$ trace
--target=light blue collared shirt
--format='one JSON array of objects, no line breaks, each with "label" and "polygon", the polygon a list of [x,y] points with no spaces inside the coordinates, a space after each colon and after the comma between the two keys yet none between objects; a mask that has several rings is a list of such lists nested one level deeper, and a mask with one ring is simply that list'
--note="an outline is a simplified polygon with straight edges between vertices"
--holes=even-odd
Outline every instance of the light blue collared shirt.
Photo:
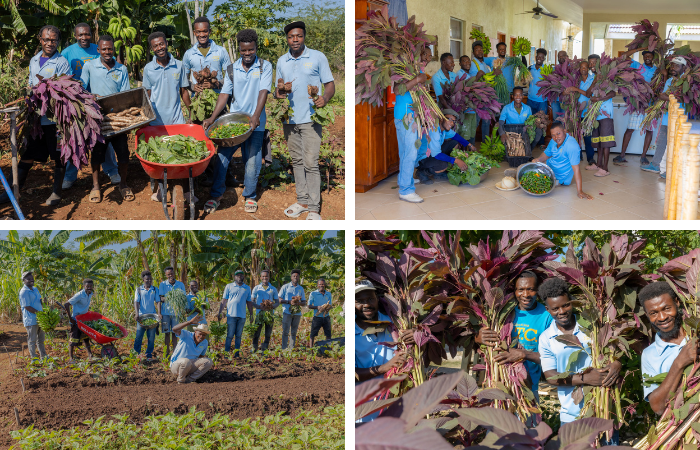
[{"label": "light blue collared shirt", "polygon": [[[293,286],[291,282],[282,286],[279,292],[279,297],[284,300],[291,301],[292,297],[296,296],[300,296],[304,303],[306,299],[303,287],[299,284]],[[290,314],[290,304],[283,304],[283,314]],[[295,315],[301,315],[301,312],[294,314]]]},{"label": "light blue collared shirt", "polygon": [[105,96],[125,91],[130,89],[129,77],[127,67],[115,61],[114,67],[109,69],[103,64],[101,59],[99,58],[86,62],[82,69],[82,74],[80,78],[84,88],[96,95]]},{"label": "light blue collared shirt", "polygon": [[83,314],[87,312],[91,303],[91,300],[94,295],[94,292],[88,296],[84,289],[77,293],[68,301],[72,306],[72,317],[74,318],[78,315]]},{"label": "light blue collared shirt", "polygon": [[41,300],[41,295],[36,287],[30,288],[23,286],[19,292],[19,299],[22,312],[23,324],[26,327],[37,325],[36,313],[32,313],[25,309],[25,307],[32,307],[38,311],[43,311]]},{"label": "light blue collared shirt", "polygon": [[[29,72],[28,83],[29,87],[32,87],[39,83],[38,75],[44,78],[49,78],[55,75],[59,76],[65,74],[72,75],[72,70],[67,59],[61,55],[57,50],[49,60],[45,62],[43,66],[40,66],[40,58],[43,53],[41,51],[31,58],[29,65]],[[56,124],[50,120],[45,115],[41,117],[41,126]]]},{"label": "light blue collared shirt", "polygon": [[308,94],[308,84],[319,88],[319,96],[322,92],[322,85],[334,81],[326,56],[321,52],[306,47],[298,58],[293,57],[289,51],[279,58],[277,62],[275,79],[282,78],[284,82],[292,82],[292,92],[287,96],[294,113],[288,122],[291,124],[302,124],[311,122],[311,117],[315,112],[312,101]]},{"label": "light blue collared shirt", "polygon": [[[248,71],[244,70],[241,57],[233,64],[233,70],[234,82],[232,83],[227,73],[221,92],[229,95],[234,94],[234,100],[229,109],[234,112],[242,111],[248,114],[253,115],[257,107],[259,93],[264,90],[269,92],[272,84],[272,68],[271,63],[267,61],[263,61],[262,74],[260,70],[260,60],[256,57],[255,61],[252,66]],[[266,113],[264,107],[260,117],[260,125],[253,131],[264,131],[266,122]]]},{"label": "light blue collared shirt", "polygon": [[177,346],[176,346],[170,359],[170,363],[171,365],[180,358],[186,358],[194,361],[199,357],[205,355],[208,347],[208,340],[204,339],[200,344],[195,344],[194,339],[194,333],[185,329],[181,330]]},{"label": "light blue collared shirt", "polygon": [[506,124],[524,124],[528,117],[532,116],[532,111],[530,107],[524,103],[521,103],[521,110],[519,114],[515,108],[513,101],[503,107],[500,116],[500,120],[504,120]]},{"label": "light blue collared shirt", "polygon": [[[308,306],[321,306],[327,304],[332,304],[331,294],[327,289],[323,295],[317,290],[313,290],[309,295]],[[314,316],[323,317],[328,317],[330,312],[322,313],[317,310],[314,311]]]},{"label": "light blue collared shirt", "polygon": [[[355,323],[355,368],[370,368],[384,364],[392,359],[395,351],[395,347],[389,347],[378,344],[381,342],[393,342],[392,334],[387,329],[380,333],[370,334],[363,336],[364,330]],[[359,423],[369,422],[375,419],[380,413],[376,412],[357,421]],[[390,321],[390,318],[378,311],[378,321]],[[375,378],[383,378],[382,374]]]},{"label": "light blue collared shirt", "polygon": [[[158,289],[158,293],[159,297],[163,297],[167,296],[167,293],[175,289],[179,289],[186,293],[186,289],[185,285],[181,281],[177,280],[172,285],[166,280],[161,282]],[[163,303],[161,306],[161,315],[165,316],[174,314],[171,307],[165,300],[165,297],[161,300]]]},{"label": "light blue collared shirt", "polygon": [[156,304],[159,300],[157,287],[153,286],[147,289],[143,285],[136,287],[134,298],[134,302],[139,304],[139,314],[154,314],[157,312],[156,308]]},{"label": "light blue collared shirt", "polygon": [[489,59],[493,60],[493,58],[487,58],[489,57],[484,58],[483,62],[479,62],[477,58],[473,57],[470,62],[472,62],[469,73],[469,77],[476,76],[480,70],[485,73],[489,73],[492,71],[492,67],[490,66]]},{"label": "light blue collared shirt", "polygon": [[[182,62],[186,76],[192,85],[197,84],[195,80],[189,78],[192,70],[199,72],[206,66],[212,71],[217,70],[217,80],[222,81],[226,78],[226,69],[231,63],[228,52],[222,47],[217,45],[211,38],[209,41],[209,49],[206,56],[202,55],[198,42],[185,52]],[[221,89],[214,89],[215,92],[220,93]]]},{"label": "light blue collared shirt", "polygon": [[[262,283],[255,286],[252,291],[251,295],[252,301],[256,303],[257,305],[261,305],[263,300],[269,300],[274,302],[279,300],[278,292],[276,288],[269,283],[266,287]],[[257,314],[263,311],[261,310],[257,310]]]},{"label": "light blue collared shirt", "polygon": [[[654,342],[648,347],[644,349],[641,358],[641,368],[643,377],[651,377],[668,372],[681,350],[687,344],[688,340],[686,337],[680,344],[675,344],[663,341],[657,333]],[[644,399],[648,401],[649,394],[659,387],[659,384],[653,384],[649,386],[643,386]]]},{"label": "light blue collared shirt", "polygon": [[[587,79],[584,81],[582,80],[579,85],[579,89],[586,91],[588,90],[594,81],[595,75],[589,72]],[[578,101],[581,102],[588,102],[589,98],[582,94],[580,94]],[[581,117],[584,117],[587,110],[588,105],[587,104],[582,113]]]},{"label": "light blue collared shirt", "polygon": [[244,283],[240,285],[234,282],[227,285],[224,291],[223,298],[227,300],[227,316],[230,317],[246,318],[246,311],[247,301],[251,301],[251,290],[249,286]]},{"label": "light blue collared shirt", "polygon": [[442,68],[439,69],[437,73],[433,76],[431,81],[436,97],[439,97],[443,92],[442,84],[448,83],[448,80],[451,84],[457,79],[457,74],[453,72],[449,72],[449,80],[444,74]]},{"label": "light blue collared shirt", "polygon": [[573,166],[580,164],[580,155],[581,151],[580,146],[576,140],[567,133],[565,140],[560,147],[552,138],[544,152],[549,158],[545,163],[551,167],[560,185],[567,185],[571,184],[574,175]]},{"label": "light blue collared shirt", "polygon": [[169,54],[170,59],[168,65],[164,67],[158,64],[156,56],[144,67],[143,74],[143,87],[147,90],[151,91],[150,99],[152,103],[157,117],[149,124],[154,125],[161,125],[184,124],[185,120],[182,110],[181,105],[180,89],[188,87],[189,83],[182,62],[178,60],[171,54]]},{"label": "light blue collared shirt", "polygon": [[532,75],[532,79],[530,82],[528,93],[528,100],[541,103],[545,101],[539,94],[539,87],[536,83],[542,80],[541,70],[544,65],[537,69],[535,63],[529,67],[530,74]]}]

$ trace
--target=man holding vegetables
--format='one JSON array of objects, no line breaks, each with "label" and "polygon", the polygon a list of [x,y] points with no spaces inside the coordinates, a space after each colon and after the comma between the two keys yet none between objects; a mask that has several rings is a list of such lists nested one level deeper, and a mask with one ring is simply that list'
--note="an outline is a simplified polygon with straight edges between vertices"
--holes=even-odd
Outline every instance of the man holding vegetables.
[{"label": "man holding vegetables", "polygon": [[[500,114],[498,131],[500,138],[504,145],[507,145],[507,136],[504,125],[509,125],[524,124],[527,119],[533,114],[531,107],[522,103],[524,96],[522,87],[518,86],[513,88],[512,94],[513,96],[513,101],[503,107]],[[538,142],[542,132],[540,128],[536,127],[536,134],[534,142]]]},{"label": "man holding vegetables", "polygon": [[246,310],[247,302],[251,301],[251,290],[249,286],[244,283],[244,270],[236,270],[234,274],[234,282],[227,285],[224,291],[217,318],[219,321],[224,307],[226,308],[227,326],[227,335],[225,343],[225,351],[230,353],[231,347],[231,343],[235,335],[235,345],[234,358],[240,358],[239,350],[240,350],[242,336],[246,318]]},{"label": "man holding vegetables", "polygon": [[[279,306],[279,297],[277,289],[269,283],[270,277],[270,271],[266,269],[260,272],[261,283],[254,287],[251,294],[252,301],[247,306],[257,309],[257,315],[263,311],[262,306],[262,302],[266,300],[273,302],[272,311]],[[265,335],[261,350],[264,351],[268,349],[271,336],[274,324],[260,323],[253,336],[253,349],[258,352],[258,346],[261,331],[264,325],[265,331]],[[257,317],[253,315],[251,310],[251,317]]]},{"label": "man holding vegetables", "polygon": [[[426,136],[422,140],[422,144],[418,152],[418,169],[417,173],[421,183],[429,185],[434,183],[429,176],[440,177],[447,178],[447,171],[451,165],[456,165],[463,171],[467,170],[466,162],[460,159],[449,156],[449,152],[458,144],[462,145],[466,149],[475,151],[475,147],[467,140],[458,134],[454,130],[457,114],[453,109],[445,109],[442,111],[445,118],[440,122],[439,135],[439,139],[433,138],[429,143]],[[446,140],[451,140],[450,144],[444,144]]]},{"label": "man holding vegetables", "polygon": [[188,320],[175,326],[172,330],[180,339],[170,359],[170,365],[171,373],[177,377],[178,384],[184,384],[194,382],[210,370],[213,364],[212,360],[205,356],[208,346],[208,342],[207,338],[210,333],[208,326],[201,323],[191,332],[183,328],[197,324],[200,318],[196,316]]},{"label": "man holding vegetables", "polygon": [[[495,58],[484,58],[483,42],[480,40],[475,40],[472,44],[472,48],[473,56],[468,77],[476,77],[476,81],[480,81],[484,74],[489,73],[493,71],[496,76],[502,74],[502,69],[500,68],[493,70],[489,62]],[[490,124],[490,120],[481,119],[477,115],[477,128],[480,122],[481,123],[482,141],[489,136]]]},{"label": "man holding vegetables", "polygon": [[172,341],[173,349],[177,344],[177,338],[173,333],[172,329],[178,322],[178,317],[175,316],[175,312],[169,303],[164,300],[166,296],[171,290],[180,289],[183,293],[187,293],[184,283],[176,279],[173,267],[167,267],[164,272],[166,279],[160,283],[158,290],[158,294],[160,298],[159,312],[162,316],[161,323],[163,332],[165,336],[165,353],[170,355],[170,341],[172,335]]},{"label": "man holding vegetables", "polygon": [[44,345],[45,333],[39,326],[37,320],[36,313],[43,310],[41,295],[36,287],[34,287],[34,279],[32,271],[27,271],[22,274],[23,287],[19,290],[19,300],[22,313],[23,324],[27,331],[28,337],[28,349],[32,359],[37,359],[36,350],[38,342],[39,355],[41,359],[47,358],[47,354]]},{"label": "man holding vegetables", "polygon": [[[201,320],[197,323],[202,324],[207,324],[205,312],[195,308],[198,301],[205,309],[209,309],[209,299],[205,297],[200,299],[198,295],[199,289],[198,281],[196,279],[190,281],[189,286],[190,292],[187,296],[187,302],[186,311],[189,315],[186,320],[190,320],[198,314],[200,314]],[[193,327],[191,324],[187,329],[191,332],[193,331]]]},{"label": "man holding vegetables", "polygon": [[283,306],[283,317],[282,350],[287,349],[290,331],[291,329],[291,348],[293,349],[295,345],[297,332],[301,319],[301,306],[306,306],[306,300],[303,287],[299,284],[300,278],[300,269],[293,269],[291,272],[291,282],[283,285],[279,292],[280,302]]},{"label": "man holding vegetables", "polygon": [[[197,17],[193,23],[193,33],[197,42],[189,49],[185,53],[183,57],[182,63],[187,79],[191,82],[190,87],[195,94],[199,94],[208,89],[212,89],[219,94],[223,84],[224,74],[227,67],[231,64],[228,52],[222,47],[217,45],[210,37],[211,31],[209,18],[205,17]],[[217,72],[216,80],[209,83],[198,84],[191,75],[192,71],[200,71],[206,67]]]},{"label": "man holding vegetables", "polygon": [[[60,202],[65,168],[58,145],[57,126],[44,115],[41,118],[41,135],[35,138],[28,134],[27,139],[26,149],[18,164],[18,187],[22,188],[35,161],[46,162],[50,157],[54,162],[53,182],[52,195],[45,201],[44,206],[57,206]],[[56,50],[60,39],[60,32],[58,28],[52,25],[46,25],[39,31],[39,38],[42,50],[30,59],[29,66],[29,77],[28,84],[30,88],[39,83],[38,76],[45,78],[67,74],[72,76],[72,72],[69,62]],[[0,197],[0,203],[10,203],[9,196],[6,191]],[[10,176],[9,185],[14,184]]]},{"label": "man holding vegetables", "polygon": [[83,289],[76,294],[63,305],[68,314],[71,326],[70,333],[71,338],[69,348],[69,354],[70,362],[74,362],[74,349],[79,346],[84,342],[89,358],[93,358],[90,346],[89,337],[80,330],[77,325],[76,316],[86,313],[89,309],[94,292],[94,284],[92,279],[83,279]]},{"label": "man holding vegetables", "polygon": [[[321,52],[307,48],[305,44],[306,27],[304,22],[298,21],[285,26],[284,30],[290,51],[279,58],[276,67],[276,79],[292,84],[291,93],[281,93],[277,87],[274,96],[279,99],[288,98],[294,114],[283,127],[294,169],[297,197],[297,202],[285,209],[285,215],[291,218],[295,218],[308,211],[307,220],[321,220],[320,212],[321,196],[321,180],[319,166],[319,157],[322,134],[322,127],[311,119],[315,108],[323,108],[335,94],[334,80],[326,56]],[[319,95],[313,100],[309,95],[308,87],[317,87]]]},{"label": "man holding vegetables", "polygon": [[245,200],[244,210],[249,213],[255,213],[258,207],[256,199],[258,179],[262,165],[262,148],[266,122],[265,105],[272,81],[272,67],[270,63],[257,57],[258,41],[258,34],[253,29],[246,29],[239,32],[236,37],[241,57],[228,68],[222,89],[211,117],[202,122],[205,130],[212,124],[223,110],[232,95],[231,112],[242,112],[251,115],[250,124],[253,131],[250,137],[240,145],[232,147],[220,147],[214,160],[213,186],[210,194],[211,198],[204,206],[204,212],[211,213],[218,208],[226,188],[226,176],[231,159],[237,149],[241,148],[245,166],[244,189],[242,195]]},{"label": "man holding vegetables", "polygon": [[318,334],[321,328],[323,328],[326,339],[330,341],[332,334],[331,322],[329,312],[332,306],[332,301],[330,292],[326,291],[326,281],[322,278],[317,281],[317,290],[310,293],[308,303],[308,308],[315,311],[311,326],[310,335],[310,346],[313,347],[315,338]]},{"label": "man holding vegetables", "polygon": [[657,414],[662,414],[672,396],[678,389],[686,368],[695,362],[700,360],[700,346],[696,340],[689,340],[683,327],[683,318],[684,312],[680,305],[679,299],[671,286],[666,281],[657,281],[644,287],[638,294],[639,300],[656,333],[654,342],[642,352],[641,361],[642,377],[647,378],[653,378],[656,382],[643,387],[644,397]]},{"label": "man holding vegetables", "polygon": [[[101,58],[91,60],[84,65],[80,79],[84,87],[94,94],[100,96],[105,96],[129,90],[130,86],[128,71],[126,67],[115,60],[114,55],[114,39],[110,35],[100,36],[98,43],[98,50]],[[105,139],[105,143],[97,143],[92,150],[91,161],[93,187],[89,197],[90,202],[99,203],[102,199],[102,194],[100,189],[99,178],[100,166],[104,164],[109,144],[113,148],[119,162],[119,172],[120,178],[118,190],[125,201],[133,201],[135,197],[131,189],[126,183],[129,159],[128,135],[124,133]]]},{"label": "man holding vegetables", "polygon": [[142,326],[139,319],[142,314],[157,314],[156,305],[159,301],[158,296],[158,290],[152,285],[153,279],[150,271],[142,271],[141,276],[143,285],[137,287],[134,296],[135,318],[137,324],[135,340],[133,349],[137,354],[141,353],[142,340],[145,333],[147,336],[147,341],[146,358],[149,363],[151,361],[153,352],[156,332],[156,328],[152,328],[147,330]]}]

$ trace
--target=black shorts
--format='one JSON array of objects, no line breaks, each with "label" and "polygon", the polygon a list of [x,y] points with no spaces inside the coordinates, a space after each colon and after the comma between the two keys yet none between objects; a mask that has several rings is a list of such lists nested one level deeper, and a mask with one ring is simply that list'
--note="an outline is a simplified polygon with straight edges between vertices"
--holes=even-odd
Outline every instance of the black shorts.
[{"label": "black shorts", "polygon": [[77,320],[75,324],[71,324],[70,335],[71,336],[70,343],[72,344],[76,344],[80,345],[83,340],[87,340],[90,338],[77,327]]},{"label": "black shorts", "polygon": [[105,140],[105,143],[96,143],[92,151],[91,160],[91,165],[95,166],[99,166],[105,161],[108,144],[111,143],[114,149],[118,163],[128,163],[129,159],[128,138],[127,134],[122,134]]},{"label": "black shorts", "polygon": [[419,162],[418,169],[427,171],[440,172],[445,170],[449,168],[450,164],[445,161],[439,160],[431,156],[423,159]]},{"label": "black shorts", "polygon": [[21,159],[44,163],[48,161],[49,158],[54,161],[58,167],[63,167],[64,165],[60,158],[61,154],[60,149],[58,149],[57,129],[56,125],[45,125],[40,127],[42,128],[42,136],[35,139],[31,138],[31,133],[28,133],[26,151],[21,155]]},{"label": "black shorts", "polygon": [[315,316],[312,321],[310,334],[310,338],[315,338],[318,334],[322,327],[327,340],[331,338],[331,323],[330,316],[323,317]]},{"label": "black shorts", "polygon": [[610,118],[598,120],[600,126],[592,131],[592,136],[591,140],[593,148],[609,148],[616,147],[614,125],[614,120]]}]

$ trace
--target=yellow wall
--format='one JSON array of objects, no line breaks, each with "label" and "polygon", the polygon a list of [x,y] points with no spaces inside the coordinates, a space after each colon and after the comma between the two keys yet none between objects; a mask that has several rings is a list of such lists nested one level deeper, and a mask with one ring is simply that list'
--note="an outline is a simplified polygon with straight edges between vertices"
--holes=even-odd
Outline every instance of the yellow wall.
[{"label": "yellow wall", "polygon": [[[523,2],[519,0],[407,0],[408,16],[415,15],[417,23],[424,23],[426,32],[438,36],[437,58],[442,53],[450,51],[450,17],[464,21],[463,40],[463,52],[471,56],[471,42],[469,35],[473,24],[481,25],[485,34],[491,39],[492,47],[490,56],[496,56],[497,33],[505,33],[508,45],[511,37],[521,36],[529,39],[534,48],[540,48],[540,40],[545,40],[545,47],[549,53],[563,49],[565,44],[563,40],[567,34],[567,22],[546,17],[535,21],[531,15],[515,15],[523,11]],[[547,61],[554,61],[556,57],[548,55]],[[455,70],[459,70],[458,64]]]}]

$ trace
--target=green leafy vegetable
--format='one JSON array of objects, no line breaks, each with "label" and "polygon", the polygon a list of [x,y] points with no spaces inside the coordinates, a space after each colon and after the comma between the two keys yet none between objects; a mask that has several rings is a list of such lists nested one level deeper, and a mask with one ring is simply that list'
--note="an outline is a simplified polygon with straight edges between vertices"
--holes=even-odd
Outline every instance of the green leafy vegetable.
[{"label": "green leafy vegetable", "polygon": [[144,319],[140,320],[141,325],[144,326],[149,327],[147,326],[152,326],[158,323],[159,322],[155,319],[151,318],[146,318],[148,319]]},{"label": "green leafy vegetable", "polygon": [[41,329],[47,332],[52,332],[60,321],[60,315],[57,309],[53,308],[49,308],[51,309],[36,312],[37,322]]},{"label": "green leafy vegetable", "polygon": [[549,192],[553,186],[553,179],[547,175],[534,171],[530,171],[520,178],[520,184],[522,188],[531,193],[542,194]]},{"label": "green leafy vegetable", "polygon": [[169,306],[173,313],[173,316],[177,318],[178,321],[183,321],[186,317],[187,298],[185,293],[179,289],[172,289],[166,294],[165,299],[165,303]]},{"label": "green leafy vegetable", "polygon": [[211,132],[210,137],[216,139],[226,139],[245,134],[250,128],[249,124],[234,123],[226,125],[220,126],[215,129]]},{"label": "green leafy vegetable", "polygon": [[144,135],[140,135],[137,151],[144,160],[160,164],[186,164],[199,161],[209,156],[209,151],[205,143],[190,136],[177,135],[169,136],[154,136],[147,140]]},{"label": "green leafy vegetable", "polygon": [[454,149],[451,154],[452,157],[459,159],[465,162],[467,166],[467,170],[463,172],[458,166],[453,164],[448,170],[448,179],[450,183],[457,186],[463,183],[471,185],[477,185],[480,181],[480,176],[484,174],[494,167],[501,167],[498,163],[479,153],[474,152],[470,154],[458,149]]},{"label": "green leafy vegetable", "polygon": [[219,95],[213,89],[206,89],[198,94],[192,101],[189,109],[190,113],[190,119],[198,122],[202,122],[212,115]]},{"label": "green leafy vegetable", "polygon": [[[105,336],[115,338],[122,337],[122,333],[120,329],[113,323],[103,319],[96,320],[82,322],[87,326]],[[156,320],[154,319],[146,319],[149,320]]]}]

